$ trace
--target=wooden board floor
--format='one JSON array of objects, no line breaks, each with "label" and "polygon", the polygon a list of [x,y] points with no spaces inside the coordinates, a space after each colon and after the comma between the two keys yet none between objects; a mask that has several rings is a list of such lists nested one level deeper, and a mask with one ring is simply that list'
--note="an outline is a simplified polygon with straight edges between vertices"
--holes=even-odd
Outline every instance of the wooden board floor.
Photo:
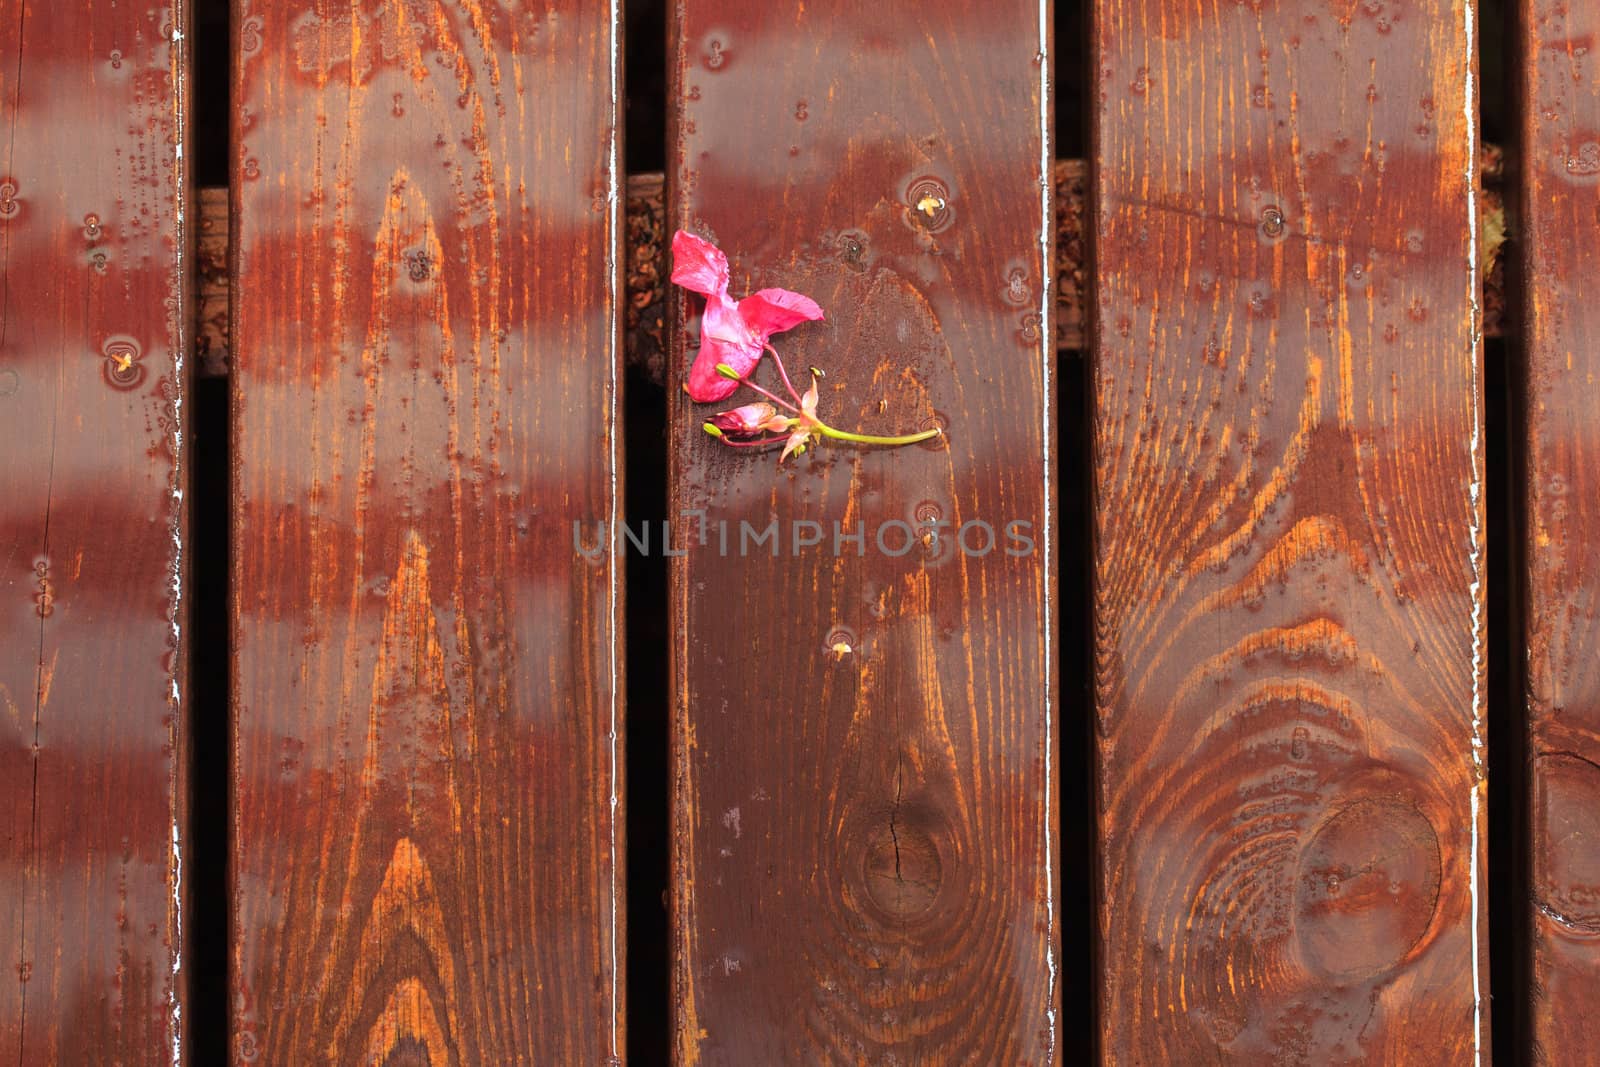
[{"label": "wooden board floor", "polygon": [[[1186,0],[812,0],[792,6],[729,0],[0,0],[0,594],[0,1050],[9,1063],[33,1064],[978,1063],[1587,1064],[1600,1027],[1600,484],[1599,308],[1586,287],[1600,266],[1600,13],[1568,0],[1333,0],[1205,5]],[[802,389],[817,368],[821,414],[837,427],[885,434],[940,427],[942,440],[896,449],[823,441],[783,463],[700,431],[716,410],[682,395],[706,301],[671,287],[667,247],[679,227],[726,249],[733,297],[778,285],[816,297],[827,313],[772,338]],[[782,392],[769,356],[755,379]]]}]

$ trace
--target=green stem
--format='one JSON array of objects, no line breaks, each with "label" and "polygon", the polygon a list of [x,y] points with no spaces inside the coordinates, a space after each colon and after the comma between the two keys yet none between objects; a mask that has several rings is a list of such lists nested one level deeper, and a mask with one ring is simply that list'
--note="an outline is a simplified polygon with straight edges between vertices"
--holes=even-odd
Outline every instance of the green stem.
[{"label": "green stem", "polygon": [[839,430],[817,421],[815,428],[825,436],[839,440],[863,444],[898,446],[912,444],[927,440],[942,434],[942,430],[937,427],[913,434],[890,436],[866,435]]}]

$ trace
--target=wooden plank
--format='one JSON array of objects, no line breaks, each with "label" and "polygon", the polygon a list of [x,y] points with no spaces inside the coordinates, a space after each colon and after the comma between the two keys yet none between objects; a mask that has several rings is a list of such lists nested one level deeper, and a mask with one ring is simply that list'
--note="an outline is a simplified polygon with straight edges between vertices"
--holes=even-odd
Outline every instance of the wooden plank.
[{"label": "wooden plank", "polygon": [[1110,1063],[1473,1063],[1488,1052],[1482,753],[1483,628],[1473,9],[1470,0],[1221,6],[1178,0],[1099,0],[1092,29],[1096,92],[1096,582],[1101,871],[1102,1047]]},{"label": "wooden plank", "polygon": [[1596,386],[1600,376],[1600,312],[1590,292],[1600,259],[1600,71],[1593,51],[1600,43],[1600,12],[1594,5],[1528,0],[1521,5],[1520,65],[1523,77],[1522,302],[1526,359],[1526,615],[1532,852],[1532,944],[1531,1021],[1535,1063],[1570,1063],[1600,1044],[1600,703],[1600,427],[1596,420]]},{"label": "wooden plank", "polygon": [[[712,237],[729,253],[736,295],[774,284],[814,296],[828,317],[777,338],[791,370],[824,369],[821,414],[837,425],[884,433],[944,424],[947,444],[889,450],[823,445],[779,468],[774,455],[728,449],[698,430],[710,408],[691,404],[678,389],[689,360],[690,301],[679,301],[673,334],[672,514],[702,510],[706,525],[679,517],[683,556],[673,560],[675,725],[674,982],[676,1057],[680,1063],[876,1062],[1051,1063],[1059,1047],[1054,868],[1055,834],[1052,506],[1051,183],[1046,75],[1049,29],[1036,2],[871,3],[822,0],[783,10],[731,0],[679,0],[674,10],[670,223]],[[742,523],[760,532],[776,521],[779,547],[741,545]],[[980,526],[956,537],[971,522],[990,523],[999,543],[986,555]],[[1010,522],[1029,523],[1030,547],[1005,537]],[[861,531],[862,548],[832,538]]]},{"label": "wooden plank", "polygon": [[46,4],[0,3],[0,420],[7,452],[0,470],[0,581],[8,606],[0,622],[0,1047],[22,1064],[178,1063],[186,1023],[181,922],[186,831],[183,795],[185,525],[183,515],[187,318],[184,138],[188,135],[187,66],[181,2],[108,7],[79,1]]},{"label": "wooden plank", "polygon": [[573,524],[609,520],[617,504],[616,392],[621,319],[616,6],[569,0],[533,7],[430,0],[383,4],[253,3],[236,3],[236,308],[231,340],[236,376],[235,623],[236,627],[235,1058],[257,1063],[604,1063],[622,1049],[619,590],[611,555],[574,552]]}]

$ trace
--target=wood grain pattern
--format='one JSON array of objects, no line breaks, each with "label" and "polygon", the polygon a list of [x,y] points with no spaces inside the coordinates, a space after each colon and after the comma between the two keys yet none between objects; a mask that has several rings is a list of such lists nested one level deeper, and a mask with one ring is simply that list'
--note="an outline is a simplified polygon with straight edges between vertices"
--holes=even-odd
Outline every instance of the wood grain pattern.
[{"label": "wood grain pattern", "polygon": [[1531,772],[1533,991],[1531,1008],[1536,1063],[1574,1063],[1600,1046],[1600,663],[1600,426],[1595,391],[1600,374],[1600,312],[1591,290],[1600,262],[1600,62],[1600,12],[1594,5],[1528,0],[1521,5],[1523,96],[1522,244],[1525,291],[1522,303],[1526,359],[1526,626]]},{"label": "wood grain pattern", "polygon": [[1181,0],[1098,0],[1092,38],[1096,71],[1096,518],[1103,1052],[1110,1063],[1472,1064],[1488,1054],[1482,753],[1483,627],[1473,18],[1467,0],[1208,5]]},{"label": "wood grain pattern", "polygon": [[[669,151],[669,225],[696,229],[730,253],[736,294],[775,284],[813,295],[828,318],[776,338],[792,369],[824,368],[821,414],[837,425],[893,433],[941,422],[948,443],[891,450],[822,446],[779,470],[775,455],[727,449],[697,429],[707,412],[678,392],[694,343],[689,302],[679,300],[673,333],[672,512],[703,511],[677,531],[687,554],[673,561],[675,718],[675,1023],[678,1063],[1051,1063],[1059,1047],[1054,868],[1055,832],[1051,416],[1050,154],[1046,139],[1048,29],[1036,3],[814,2],[783,9],[726,0],[679,0],[673,11],[674,125]],[[759,532],[776,522],[777,547],[742,545],[742,523]],[[990,553],[977,526],[959,548],[961,526],[987,521],[999,540]],[[1004,536],[1012,520],[1030,524],[1031,551]],[[861,549],[832,540],[835,528],[865,533]]]},{"label": "wood grain pattern", "polygon": [[621,315],[616,12],[576,0],[532,7],[463,0],[264,3],[236,4],[235,456],[236,789],[234,1058],[241,1063],[611,1063],[622,1048],[617,580],[610,553],[576,553],[572,524],[608,520],[617,502],[616,394]]},{"label": "wood grain pattern", "polygon": [[188,331],[183,143],[188,134],[185,3],[104,6],[80,0],[41,3],[0,2],[0,415],[5,451],[0,467],[0,812],[0,1056],[18,1064],[177,1063],[185,1030],[181,930],[186,810],[182,800],[184,703],[184,441]]}]

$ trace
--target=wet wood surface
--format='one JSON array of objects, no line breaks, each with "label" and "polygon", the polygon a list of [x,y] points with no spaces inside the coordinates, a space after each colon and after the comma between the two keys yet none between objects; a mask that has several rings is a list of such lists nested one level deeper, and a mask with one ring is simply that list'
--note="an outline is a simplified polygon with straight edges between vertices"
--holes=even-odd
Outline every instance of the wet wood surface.
[{"label": "wet wood surface", "polygon": [[1475,13],[1461,1],[1209,6],[1174,0],[1099,0],[1094,11],[1096,244],[1096,617],[1101,849],[1102,1050],[1108,1063],[1471,1063],[1488,1054],[1482,761],[1483,565],[1472,25]]},{"label": "wet wood surface", "polygon": [[1526,626],[1531,772],[1532,1013],[1533,1063],[1574,1063],[1600,1046],[1600,662],[1600,391],[1600,311],[1591,292],[1600,260],[1600,55],[1600,12],[1594,5],[1528,0],[1521,5],[1523,94],[1523,325],[1526,360]]},{"label": "wet wood surface", "polygon": [[606,5],[570,0],[536,7],[439,0],[347,5],[237,1],[234,14],[235,404],[234,594],[236,666],[233,1055],[237,1063],[606,1063],[621,1052],[619,589],[609,553],[575,551],[573,525],[609,520],[617,502],[616,380],[620,347],[617,29]]},{"label": "wet wood surface", "polygon": [[[711,407],[691,404],[681,391],[700,310],[681,299],[672,322],[672,511],[683,556],[673,560],[674,665],[674,1001],[677,1062],[719,1064],[802,1062],[1052,1063],[1060,1047],[1055,914],[1054,615],[1050,528],[1052,417],[1051,162],[1042,119],[1048,32],[1036,3],[815,2],[783,10],[728,0],[681,0],[674,6],[668,228],[692,228],[729,252],[734,295],[780,285],[815,297],[828,317],[775,338],[792,374],[822,368],[821,414],[835,425],[883,434],[944,425],[945,443],[888,450],[825,444],[778,467],[776,451],[731,450],[698,430]],[[775,524],[776,541],[754,546],[744,536]],[[757,377],[776,386],[770,358]]]},{"label": "wet wood surface", "polygon": [[[627,361],[643,368],[654,384],[665,382],[667,294],[670,272],[669,235],[665,232],[663,175],[654,171],[628,175],[626,206]],[[1087,208],[1088,186],[1087,163],[1077,159],[1059,159],[1054,164],[1055,283],[1056,303],[1054,339],[1058,350],[1073,351],[1085,348],[1084,304],[1088,274]],[[196,348],[200,373],[207,377],[226,377],[229,311],[228,190],[219,186],[200,189],[201,220],[198,241],[200,283],[196,309],[197,325]],[[1485,255],[1483,335],[1490,338],[1503,335],[1502,311],[1504,304],[1501,244],[1492,242],[1486,231],[1484,242]],[[1499,187],[1502,182],[1499,150],[1485,145],[1483,205],[1485,231],[1496,227],[1503,235],[1505,222]]]},{"label": "wet wood surface", "polygon": [[183,793],[185,530],[182,514],[187,319],[183,142],[187,134],[187,70],[178,3],[121,6],[5,1],[0,6],[0,419],[6,446],[0,474],[0,750],[0,1054],[19,1064],[171,1064],[179,1054],[186,1021],[180,926],[186,839]]}]

